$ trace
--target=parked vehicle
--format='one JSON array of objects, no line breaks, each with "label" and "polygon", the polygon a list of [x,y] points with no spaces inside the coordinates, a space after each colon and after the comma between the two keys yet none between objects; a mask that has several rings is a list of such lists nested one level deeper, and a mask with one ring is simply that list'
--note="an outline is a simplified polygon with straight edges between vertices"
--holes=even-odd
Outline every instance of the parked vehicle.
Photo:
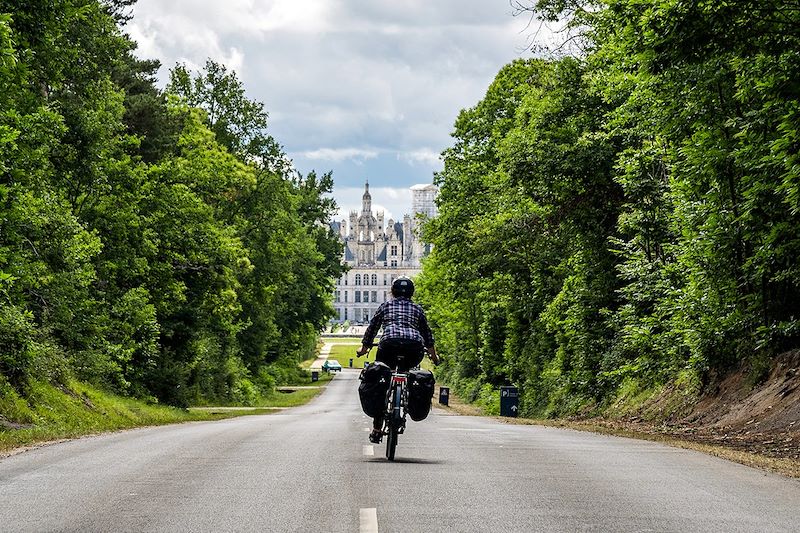
[{"label": "parked vehicle", "polygon": [[337,360],[333,359],[328,359],[323,363],[322,368],[325,372],[338,372],[342,371],[342,366]]}]

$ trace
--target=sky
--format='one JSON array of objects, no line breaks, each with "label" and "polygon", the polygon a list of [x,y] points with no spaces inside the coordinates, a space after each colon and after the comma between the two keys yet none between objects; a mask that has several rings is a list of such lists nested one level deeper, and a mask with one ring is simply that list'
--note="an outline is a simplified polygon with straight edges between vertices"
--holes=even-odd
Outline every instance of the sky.
[{"label": "sky", "polygon": [[508,0],[138,0],[126,30],[138,44],[138,56],[162,61],[159,78],[163,87],[170,69],[178,62],[198,71],[209,57],[236,71],[250,98],[264,103],[269,115],[269,129],[301,173],[333,171],[334,195],[340,207],[340,219],[351,209],[360,209],[365,180],[369,180],[374,209],[384,209],[387,218],[399,218],[410,210],[410,185],[433,182],[433,173],[441,169],[440,153],[451,144],[450,134],[459,110],[476,105],[501,67],[514,59],[531,55],[527,50],[533,32],[525,15],[515,16]]}]

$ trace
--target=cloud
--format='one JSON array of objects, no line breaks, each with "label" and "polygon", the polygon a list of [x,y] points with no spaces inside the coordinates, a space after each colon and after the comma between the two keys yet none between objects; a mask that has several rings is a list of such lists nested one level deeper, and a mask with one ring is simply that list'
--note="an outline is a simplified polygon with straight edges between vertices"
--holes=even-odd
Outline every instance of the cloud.
[{"label": "cloud", "polygon": [[406,161],[412,164],[421,163],[433,166],[441,166],[441,157],[440,153],[432,150],[423,148],[421,149],[397,154],[398,159]]},{"label": "cloud", "polygon": [[[375,187],[371,185],[370,190],[373,211],[384,211],[384,221],[391,219],[396,221],[401,220],[405,214],[409,214],[411,209],[411,192],[409,188],[393,187]],[[361,212],[364,189],[363,185],[359,187],[335,187],[332,195],[336,200],[339,207],[338,214],[334,216],[334,220],[340,221],[344,219],[349,221],[349,212],[354,211]]]},{"label": "cloud", "polygon": [[351,160],[362,161],[368,159],[373,159],[378,156],[378,152],[374,150],[369,150],[354,148],[322,148],[314,150],[299,153],[300,156],[312,160],[318,160],[332,162],[340,162],[347,159]]},{"label": "cloud", "polygon": [[[431,170],[439,167],[438,154],[451,143],[449,133],[460,110],[477,104],[500,67],[519,56],[518,51],[527,44],[526,19],[512,17],[508,0],[307,0],[301,3],[294,0],[138,0],[128,30],[139,43],[139,55],[158,58],[168,68],[180,61],[197,68],[210,57],[237,71],[251,98],[264,102],[270,114],[270,130],[305,173],[319,164],[329,164],[336,180],[354,186],[366,175],[377,185],[409,184],[429,180]],[[166,67],[160,74],[163,83],[167,76]]]}]

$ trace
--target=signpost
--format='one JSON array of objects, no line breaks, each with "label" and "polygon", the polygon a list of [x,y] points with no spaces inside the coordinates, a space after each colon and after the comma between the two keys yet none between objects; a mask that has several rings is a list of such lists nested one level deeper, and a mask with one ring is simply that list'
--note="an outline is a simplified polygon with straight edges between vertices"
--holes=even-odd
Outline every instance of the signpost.
[{"label": "signpost", "polygon": [[442,405],[448,406],[449,404],[449,388],[447,387],[440,387],[439,392],[439,403]]},{"label": "signpost", "polygon": [[519,405],[518,388],[513,386],[504,386],[500,388],[500,415],[508,417],[517,417],[518,413]]}]

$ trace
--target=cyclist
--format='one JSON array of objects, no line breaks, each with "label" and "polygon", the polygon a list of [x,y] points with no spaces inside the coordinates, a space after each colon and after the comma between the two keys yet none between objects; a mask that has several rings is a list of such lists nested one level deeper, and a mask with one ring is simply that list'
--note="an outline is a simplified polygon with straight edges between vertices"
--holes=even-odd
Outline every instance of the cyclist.
[{"label": "cyclist", "polygon": [[[376,356],[376,360],[385,363],[392,369],[396,368],[401,372],[406,372],[421,362],[427,349],[433,364],[439,363],[434,344],[434,339],[423,310],[419,305],[411,301],[414,291],[413,281],[407,277],[401,276],[394,280],[391,287],[392,299],[385,302],[378,308],[363,336],[361,348],[357,352],[358,356],[364,355],[368,352],[379,329],[383,326],[383,332]],[[374,443],[379,443],[382,437],[383,413],[373,419],[373,429],[369,436],[369,440]]]}]

